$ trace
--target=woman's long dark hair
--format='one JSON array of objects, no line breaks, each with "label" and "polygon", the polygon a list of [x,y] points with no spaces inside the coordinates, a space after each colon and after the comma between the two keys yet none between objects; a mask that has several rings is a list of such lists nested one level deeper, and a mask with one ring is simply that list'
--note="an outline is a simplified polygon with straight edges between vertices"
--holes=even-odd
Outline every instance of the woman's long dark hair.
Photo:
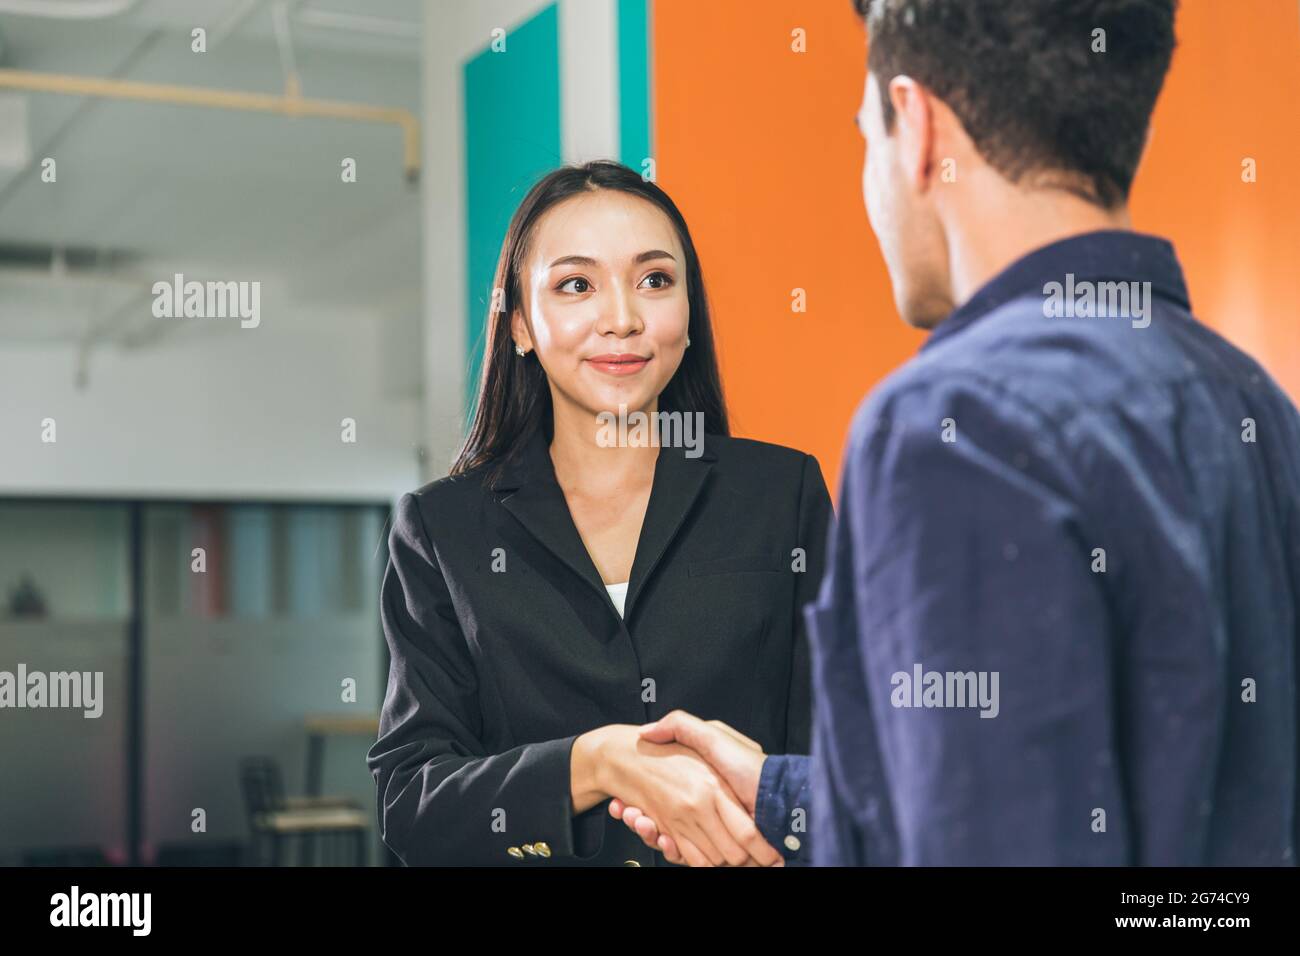
[{"label": "woman's long dark hair", "polygon": [[706,433],[730,435],[706,294],[697,254],[684,218],[664,190],[627,167],[611,161],[595,161],[584,165],[563,167],[548,174],[528,192],[511,220],[498,260],[494,289],[486,325],[486,340],[475,414],[466,440],[451,469],[451,475],[462,475],[485,465],[495,472],[541,428],[550,437],[552,405],[546,377],[534,351],[521,358],[515,353],[510,318],[523,301],[520,277],[534,229],[544,212],[569,197],[603,188],[639,196],[662,210],[674,225],[684,252],[689,311],[688,332],[690,342],[679,367],[659,396],[658,411],[703,414]]}]

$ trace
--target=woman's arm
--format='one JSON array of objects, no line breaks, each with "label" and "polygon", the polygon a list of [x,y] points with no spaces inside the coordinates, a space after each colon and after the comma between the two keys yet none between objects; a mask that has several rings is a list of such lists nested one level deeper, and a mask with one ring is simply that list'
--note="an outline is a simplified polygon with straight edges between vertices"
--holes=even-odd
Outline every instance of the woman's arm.
[{"label": "woman's arm", "polygon": [[381,590],[381,620],[392,661],[378,739],[366,757],[377,786],[379,821],[384,842],[407,864],[497,865],[511,861],[510,849],[544,842],[552,857],[590,858],[598,853],[604,836],[600,821],[575,833],[570,774],[571,750],[578,735],[524,745],[491,755],[483,742],[477,674],[440,568],[427,536],[415,497],[406,494],[398,504],[390,537],[390,555]]},{"label": "woman's arm", "polygon": [[599,783],[600,771],[600,756],[605,727],[582,735],[575,740],[571,753],[570,777],[571,781],[571,803],[575,813],[581,813],[603,801],[609,795],[602,791]]},{"label": "woman's arm", "polygon": [[690,818],[684,826],[697,837],[709,863],[744,863],[763,843],[711,769],[684,748],[640,742],[635,725],[608,725],[582,734],[527,744],[493,755],[484,744],[477,673],[414,497],[408,494],[399,501],[390,538],[390,554],[381,592],[381,618],[392,661],[379,737],[366,758],[377,785],[381,833],[385,843],[408,865],[477,865],[506,863],[524,846],[546,845],[541,858],[593,859],[602,849],[605,827],[603,813],[574,820],[618,791],[634,795],[669,819]]},{"label": "woman's arm", "polygon": [[784,754],[809,754],[811,747],[812,700],[811,693],[810,653],[804,607],[815,600],[826,568],[828,534],[833,515],[832,503],[818,461],[808,454],[805,458],[799,495],[798,518],[798,539],[793,546],[802,549],[806,559],[805,569],[795,574],[795,592],[792,626],[794,635],[789,685]]}]

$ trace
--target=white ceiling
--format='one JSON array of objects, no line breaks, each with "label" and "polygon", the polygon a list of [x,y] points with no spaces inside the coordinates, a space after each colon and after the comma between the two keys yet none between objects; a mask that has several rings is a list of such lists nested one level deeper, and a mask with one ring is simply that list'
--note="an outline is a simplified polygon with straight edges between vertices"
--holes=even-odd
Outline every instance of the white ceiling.
[{"label": "white ceiling", "polygon": [[[24,97],[30,162],[23,168],[0,170],[0,341],[65,341],[87,337],[131,346],[148,342],[130,331],[149,310],[148,286],[178,270],[198,279],[263,280],[287,291],[296,305],[365,310],[382,319],[413,320],[419,304],[419,198],[402,174],[401,136],[394,126],[1,90],[0,97]],[[284,92],[284,74],[269,0],[0,0],[0,67],[266,93]],[[285,6],[303,96],[405,108],[419,114],[419,0],[292,0]],[[65,14],[124,6],[120,14],[92,19],[19,15],[5,10],[36,7]],[[39,163],[47,155],[57,160],[57,184],[42,183]],[[345,156],[357,160],[358,182],[343,184],[339,164]],[[191,52],[191,30],[206,28],[208,52]]]}]

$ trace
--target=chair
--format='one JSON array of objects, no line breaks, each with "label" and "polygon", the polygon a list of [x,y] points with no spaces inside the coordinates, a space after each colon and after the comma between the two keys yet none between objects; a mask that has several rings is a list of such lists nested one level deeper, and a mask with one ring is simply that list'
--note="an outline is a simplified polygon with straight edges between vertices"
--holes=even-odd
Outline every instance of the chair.
[{"label": "chair", "polygon": [[343,857],[343,865],[365,866],[366,837],[370,820],[369,814],[353,799],[334,797],[285,797],[279,764],[270,757],[248,757],[240,761],[240,780],[254,846],[254,858],[261,862],[263,842],[270,841],[272,866],[283,866],[285,847],[296,842],[302,849],[301,859],[304,865],[314,865],[316,839],[321,839],[328,858]]}]

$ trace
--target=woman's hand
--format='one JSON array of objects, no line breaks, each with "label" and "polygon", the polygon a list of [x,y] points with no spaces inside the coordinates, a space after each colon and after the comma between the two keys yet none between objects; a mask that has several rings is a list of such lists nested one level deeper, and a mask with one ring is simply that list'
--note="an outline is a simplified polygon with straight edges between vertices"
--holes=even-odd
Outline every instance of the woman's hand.
[{"label": "woman's hand", "polygon": [[595,787],[608,796],[617,798],[625,805],[639,808],[655,823],[660,833],[671,837],[684,860],[694,866],[723,865],[778,865],[783,859],[762,837],[751,817],[727,785],[693,750],[676,743],[661,744],[643,739],[635,725],[610,725],[579,738],[575,745],[575,791],[589,766],[595,768]]},{"label": "woman's hand", "polygon": [[[684,712],[675,711],[659,721],[641,727],[638,732],[644,739],[659,743],[680,742],[706,760],[740,798],[748,814],[754,817],[757,783],[765,757],[759,744],[719,720],[702,721]],[[670,834],[661,834],[652,817],[614,797],[609,804],[609,813],[636,832],[649,847],[660,850],[669,862],[684,863],[683,853]]]}]

